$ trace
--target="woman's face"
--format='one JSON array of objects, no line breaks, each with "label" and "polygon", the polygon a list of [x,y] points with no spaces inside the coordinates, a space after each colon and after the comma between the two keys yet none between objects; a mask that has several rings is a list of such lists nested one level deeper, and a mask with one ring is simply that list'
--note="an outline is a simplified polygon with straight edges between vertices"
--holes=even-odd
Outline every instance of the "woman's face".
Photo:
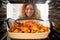
[{"label": "woman's face", "polygon": [[27,5],[25,9],[25,14],[28,16],[26,17],[31,17],[33,15],[34,11],[33,5],[29,4],[30,5]]}]

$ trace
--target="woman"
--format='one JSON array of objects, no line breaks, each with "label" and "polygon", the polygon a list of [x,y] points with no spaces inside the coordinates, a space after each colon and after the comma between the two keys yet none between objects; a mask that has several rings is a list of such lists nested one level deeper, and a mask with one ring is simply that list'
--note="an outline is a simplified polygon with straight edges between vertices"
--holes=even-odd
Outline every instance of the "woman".
[{"label": "woman", "polygon": [[30,4],[32,3],[28,4],[24,4],[22,8],[22,11],[21,18],[32,18],[39,19],[40,18],[40,14],[39,9],[38,11],[35,4]]}]

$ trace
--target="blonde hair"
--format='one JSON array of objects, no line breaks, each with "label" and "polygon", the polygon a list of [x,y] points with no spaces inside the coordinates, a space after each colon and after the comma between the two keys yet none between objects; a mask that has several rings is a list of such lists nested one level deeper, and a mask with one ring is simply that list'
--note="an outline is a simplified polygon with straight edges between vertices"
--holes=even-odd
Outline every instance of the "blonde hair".
[{"label": "blonde hair", "polygon": [[[37,8],[35,4],[33,4],[29,3],[33,6],[34,10],[34,15],[33,13],[32,18],[34,18],[39,19],[40,17],[40,12]],[[22,18],[27,18],[24,11],[27,5],[30,5],[28,4],[24,4],[22,7],[21,14],[22,12],[21,17]]]}]

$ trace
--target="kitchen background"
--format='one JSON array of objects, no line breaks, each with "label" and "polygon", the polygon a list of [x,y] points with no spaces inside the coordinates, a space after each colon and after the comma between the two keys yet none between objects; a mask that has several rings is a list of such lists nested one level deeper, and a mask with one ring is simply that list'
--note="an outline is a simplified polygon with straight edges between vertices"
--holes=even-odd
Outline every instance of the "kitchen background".
[{"label": "kitchen background", "polygon": [[[14,4],[8,3],[7,6],[7,18],[18,19],[21,15],[22,8],[23,4],[22,3],[20,4]],[[40,18],[38,19],[47,20],[48,20],[49,11],[48,0],[46,3],[42,4],[36,4],[37,8],[38,9],[40,14]]]},{"label": "kitchen background", "polygon": [[0,0],[0,39],[3,39],[5,34],[6,34],[6,26],[4,21],[6,20],[6,15],[7,17],[6,12],[7,14],[6,10],[7,6],[6,7],[7,3],[11,2],[12,3],[25,3],[30,2],[39,3],[43,3],[43,4],[47,1],[49,1],[48,6],[49,4],[49,16],[48,14],[49,20],[50,20],[54,22],[55,24],[54,29],[55,27],[54,31],[55,29],[55,33],[54,33],[56,37],[56,39],[58,39],[59,40],[60,36],[60,0]]}]

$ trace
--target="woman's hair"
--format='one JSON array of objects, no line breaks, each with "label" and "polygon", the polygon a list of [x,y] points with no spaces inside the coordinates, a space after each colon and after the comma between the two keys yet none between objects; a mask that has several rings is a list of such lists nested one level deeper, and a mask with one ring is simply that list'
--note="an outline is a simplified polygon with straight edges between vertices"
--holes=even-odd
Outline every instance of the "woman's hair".
[{"label": "woman's hair", "polygon": [[21,17],[22,18],[27,18],[26,14],[25,13],[25,9],[27,5],[31,4],[33,6],[34,12],[32,16],[32,18],[38,18],[36,19],[40,18],[40,12],[37,8],[35,4],[27,3],[29,4],[23,4],[21,14],[22,12]]}]

